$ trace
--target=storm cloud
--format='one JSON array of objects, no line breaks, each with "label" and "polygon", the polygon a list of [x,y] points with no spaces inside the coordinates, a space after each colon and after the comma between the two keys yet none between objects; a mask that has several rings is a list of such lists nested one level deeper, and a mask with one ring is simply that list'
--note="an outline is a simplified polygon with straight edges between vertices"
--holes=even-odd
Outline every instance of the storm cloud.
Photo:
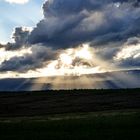
[{"label": "storm cloud", "polygon": [[13,34],[12,35],[13,43],[8,43],[6,47],[7,50],[14,49],[18,49],[22,47],[22,46],[26,46],[28,43],[28,38],[31,31],[31,29],[26,27],[16,27],[14,30]]},{"label": "storm cloud", "polygon": [[[43,5],[43,11],[44,17],[33,29],[29,30],[28,28],[20,27],[16,27],[13,33],[13,43],[8,43],[5,45],[0,45],[0,48],[4,48],[8,51],[12,51],[30,48],[31,52],[23,55],[25,56],[20,56],[16,55],[12,57],[1,62],[0,67],[0,72],[10,71],[14,71],[25,72],[29,70],[32,70],[46,66],[50,62],[54,60],[59,61],[60,65],[62,65],[59,59],[60,54],[66,51],[70,48],[74,49],[80,45],[85,43],[89,44],[89,47],[94,48],[94,53],[101,59],[122,67],[140,67],[140,47],[139,49],[140,43],[140,0],[47,0]],[[97,65],[80,58],[75,58],[73,61],[72,66],[79,66],[77,65],[87,66],[91,67]],[[57,65],[58,68],[62,66]]]},{"label": "storm cloud", "polygon": [[140,21],[140,10],[139,6],[140,0],[105,0],[107,1],[101,0],[63,0],[49,0],[43,4],[44,19],[40,21],[31,33],[29,37],[29,43],[33,44],[40,43],[53,46],[55,48],[66,48],[87,42],[92,42],[92,44],[97,45],[107,44],[110,42],[126,41],[130,37],[137,36],[140,32],[140,27],[139,29]]},{"label": "storm cloud", "polygon": [[[3,72],[8,71],[12,71],[25,72],[29,70],[33,70],[37,68],[43,67],[46,63],[48,61],[56,59],[55,57],[57,56],[57,52],[53,51],[52,50],[51,48],[47,48],[38,44],[37,46],[35,45],[28,47],[29,50],[30,48],[30,50],[26,52],[22,55],[15,54],[15,56],[13,55],[10,59],[6,59],[1,63],[0,67],[0,71]],[[26,51],[26,48],[20,48],[22,53],[23,52]],[[17,52],[18,54],[18,49]]]},{"label": "storm cloud", "polygon": [[125,45],[121,47],[120,50],[119,50],[114,58],[115,62],[120,63],[118,64],[124,67],[138,67],[140,66],[140,38],[137,38],[135,37],[133,38],[128,39],[128,41],[124,44]]}]

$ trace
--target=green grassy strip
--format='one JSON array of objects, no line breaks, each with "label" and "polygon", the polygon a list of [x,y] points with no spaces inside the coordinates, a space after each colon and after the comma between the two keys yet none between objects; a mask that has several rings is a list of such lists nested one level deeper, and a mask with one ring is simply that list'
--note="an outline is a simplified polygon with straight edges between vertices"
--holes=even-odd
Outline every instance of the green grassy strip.
[{"label": "green grassy strip", "polygon": [[42,117],[30,118],[19,118],[0,121],[0,140],[82,140],[80,139],[87,140],[130,140],[134,139],[135,140],[140,139],[140,112],[123,112],[125,113],[119,112],[114,112],[108,113],[102,112],[104,113],[98,113],[78,114],[68,115],[59,115],[53,116],[49,118]]}]

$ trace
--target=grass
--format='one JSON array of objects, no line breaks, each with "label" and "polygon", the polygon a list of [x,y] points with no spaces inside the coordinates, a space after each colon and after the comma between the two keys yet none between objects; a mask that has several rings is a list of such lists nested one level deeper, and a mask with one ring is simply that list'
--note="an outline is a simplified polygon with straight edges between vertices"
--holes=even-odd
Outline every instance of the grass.
[{"label": "grass", "polygon": [[117,90],[71,90],[49,91],[27,92],[16,92],[0,93],[0,117],[14,117],[21,116],[19,117],[28,116],[41,116],[53,114],[63,114],[67,113],[86,112],[106,111],[111,110],[132,109],[139,109],[140,107],[140,89],[121,89]]},{"label": "grass", "polygon": [[78,114],[69,114],[59,115],[38,117],[6,118],[0,120],[0,140],[82,140],[80,139],[87,140],[121,140],[135,140],[140,139],[140,112],[138,111],[130,111],[120,112],[114,111],[116,112],[107,112]]},{"label": "grass", "polygon": [[0,140],[139,140],[140,138],[140,89],[121,89],[119,90],[71,90],[67,91],[63,90],[59,91],[50,91],[28,92],[21,92],[23,93],[14,92],[0,93]]}]

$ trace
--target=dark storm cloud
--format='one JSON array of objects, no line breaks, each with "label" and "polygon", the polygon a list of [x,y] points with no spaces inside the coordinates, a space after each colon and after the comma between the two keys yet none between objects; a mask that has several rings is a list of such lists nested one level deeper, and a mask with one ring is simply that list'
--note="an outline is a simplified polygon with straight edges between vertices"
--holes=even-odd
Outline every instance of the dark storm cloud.
[{"label": "dark storm cloud", "polygon": [[22,27],[19,27],[15,28],[15,30],[13,34],[13,39],[14,39],[17,46],[21,46],[26,43],[28,38],[29,32],[28,30],[23,30]]},{"label": "dark storm cloud", "polygon": [[130,37],[118,51],[117,56],[118,60],[115,62],[118,63],[119,66],[124,67],[139,67],[140,65],[140,37],[132,37],[131,39]]},{"label": "dark storm cloud", "polygon": [[[132,54],[131,56],[125,59],[122,58],[121,60],[117,62],[118,61],[115,62],[116,64],[117,65],[124,68],[139,68],[140,64],[140,53],[138,57],[138,54],[134,54],[136,55]],[[140,49],[139,50],[140,52]]]},{"label": "dark storm cloud", "polygon": [[[96,54],[100,56],[104,61],[107,60],[111,61],[118,51],[121,51],[121,48],[125,45],[136,45],[140,43],[139,39],[140,31],[140,0],[49,0],[44,3],[43,8],[44,18],[37,24],[35,28],[31,31],[22,27],[15,28],[13,35],[14,43],[9,43],[6,45],[0,45],[0,48],[5,48],[11,51],[20,49],[24,47],[30,47],[32,52],[31,54],[25,54],[24,56],[20,56],[13,57],[9,60],[6,60],[0,64],[0,72],[9,71],[25,71],[42,67],[50,60],[58,59],[57,58],[59,51],[56,53],[58,49],[66,49],[70,47],[75,47],[83,43],[89,42],[90,46],[95,47]],[[133,56],[125,60],[122,59],[119,65],[124,66],[140,66],[139,57],[134,59]],[[91,64],[82,60],[76,59],[73,63],[74,67],[80,64],[90,66]],[[48,46],[52,48],[50,50]],[[115,61],[112,63],[116,63]]]},{"label": "dark storm cloud", "polygon": [[140,57],[136,58],[130,57],[130,58],[123,60],[120,62],[119,66],[121,66],[125,68],[125,67],[129,68],[130,67],[131,68],[136,67],[136,68],[140,66]]},{"label": "dark storm cloud", "polygon": [[140,21],[140,10],[139,6],[140,0],[105,0],[107,1],[101,0],[62,0],[52,0],[45,2],[43,7],[44,15],[44,19],[38,23],[36,28],[32,31],[28,41],[32,44],[41,43],[53,46],[55,48],[65,48],[78,45],[78,44],[86,42],[91,42],[96,45],[100,45],[111,42],[126,41],[128,37],[137,36],[140,32],[140,27],[139,29]]},{"label": "dark storm cloud", "polygon": [[14,30],[13,35],[12,33],[12,38],[14,41],[14,43],[8,43],[6,47],[7,51],[8,50],[12,49],[11,50],[22,48],[21,47],[26,45],[27,43],[28,45],[27,41],[28,43],[28,39],[30,32],[31,31],[27,28],[20,27],[16,27]]},{"label": "dark storm cloud", "polygon": [[5,60],[0,66],[0,70],[1,72],[8,71],[14,71],[23,72],[33,69],[39,68],[44,66],[46,61],[52,60],[56,58],[54,57],[58,55],[57,54],[56,52],[51,50],[50,48],[47,48],[43,46],[39,46],[39,43],[38,46],[30,46],[31,48],[31,52],[33,53],[29,54],[24,54],[24,56],[17,56],[13,57],[9,60]]},{"label": "dark storm cloud", "polygon": [[134,38],[129,38],[126,43],[126,45],[135,45],[140,44],[140,38],[136,37],[132,37]]}]

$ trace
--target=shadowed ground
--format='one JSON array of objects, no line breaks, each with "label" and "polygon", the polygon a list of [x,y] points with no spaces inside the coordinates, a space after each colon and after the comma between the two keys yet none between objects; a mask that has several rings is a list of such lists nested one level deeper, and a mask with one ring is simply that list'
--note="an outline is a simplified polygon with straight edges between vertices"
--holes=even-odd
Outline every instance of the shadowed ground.
[{"label": "shadowed ground", "polygon": [[84,90],[54,91],[31,92],[11,93],[1,93],[0,96],[0,117],[6,117],[27,116],[40,116],[54,114],[70,113],[85,112],[105,111],[112,110],[133,109],[139,109],[140,107],[140,89],[134,89],[126,90]]},{"label": "shadowed ground", "polygon": [[12,93],[0,93],[0,140],[64,140],[115,140],[135,140],[140,139],[140,89],[133,89],[131,90],[83,90],[61,91],[28,92]]}]

